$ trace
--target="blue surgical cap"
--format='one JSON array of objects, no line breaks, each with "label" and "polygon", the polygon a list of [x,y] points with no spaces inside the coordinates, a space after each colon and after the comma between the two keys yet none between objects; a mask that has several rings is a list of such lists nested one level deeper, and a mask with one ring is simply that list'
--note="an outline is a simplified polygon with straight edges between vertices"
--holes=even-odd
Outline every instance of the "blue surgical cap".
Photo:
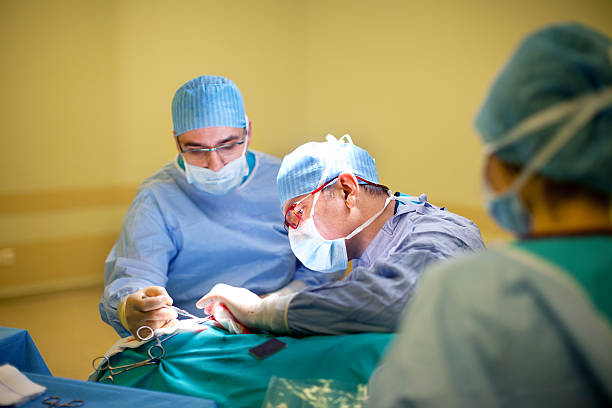
[{"label": "blue surgical cap", "polygon": [[[545,109],[582,96],[609,91],[612,84],[612,51],[610,39],[595,30],[577,23],[565,23],[547,27],[528,36],[519,47],[496,79],[475,121],[475,125],[481,134],[483,141],[489,145],[496,143],[527,118]],[[598,191],[612,193],[612,104],[604,107],[581,128],[573,136],[549,161],[536,171],[553,180],[577,183]],[[505,145],[494,153],[504,161],[519,166],[526,165],[569,119],[569,115],[564,120],[533,132],[513,143]]]},{"label": "blue surgical cap", "polygon": [[245,109],[241,93],[235,84],[228,79],[220,76],[205,75],[193,79],[186,83],[177,90],[172,101],[172,113],[175,136],[194,129],[210,127],[229,127],[242,128],[246,127]]},{"label": "blue surgical cap", "polygon": [[280,199],[281,208],[287,200],[312,192],[321,185],[344,172],[349,172],[373,183],[378,183],[378,174],[374,160],[367,151],[353,144],[352,140],[346,136],[338,140],[329,134],[326,142],[310,142],[300,146],[292,152],[284,157],[277,176],[277,183]]}]

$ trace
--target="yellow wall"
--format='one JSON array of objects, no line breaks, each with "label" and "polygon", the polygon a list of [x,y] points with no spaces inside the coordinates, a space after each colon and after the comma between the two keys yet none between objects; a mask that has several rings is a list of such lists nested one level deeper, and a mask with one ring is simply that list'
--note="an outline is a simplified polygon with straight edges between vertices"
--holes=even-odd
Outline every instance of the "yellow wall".
[{"label": "yellow wall", "polygon": [[297,145],[303,138],[316,137],[328,131],[339,134],[349,131],[356,142],[367,148],[376,159],[382,181],[399,190],[412,193],[427,192],[431,201],[467,206],[481,206],[480,186],[481,158],[480,144],[472,127],[472,120],[495,74],[524,34],[549,22],[572,20],[588,23],[612,36],[612,1],[539,1],[444,0],[430,1],[321,1],[311,2],[307,19],[304,72],[306,88],[304,123],[299,136],[294,139]]},{"label": "yellow wall", "polygon": [[488,242],[504,236],[483,213],[480,195],[480,146],[470,123],[495,73],[524,34],[548,22],[571,20],[586,22],[612,36],[612,2],[607,0],[563,1],[429,1],[232,1],[88,0],[4,0],[0,2],[0,53],[2,60],[0,114],[3,135],[0,139],[0,296],[100,282],[104,261],[137,184],[175,154],[171,133],[170,100],[176,88],[196,75],[211,73],[228,76],[241,88],[254,128],[253,148],[281,156],[307,140],[322,140],[328,132],[340,136],[347,131],[376,158],[382,182],[405,193],[428,193],[430,199],[477,220]]}]

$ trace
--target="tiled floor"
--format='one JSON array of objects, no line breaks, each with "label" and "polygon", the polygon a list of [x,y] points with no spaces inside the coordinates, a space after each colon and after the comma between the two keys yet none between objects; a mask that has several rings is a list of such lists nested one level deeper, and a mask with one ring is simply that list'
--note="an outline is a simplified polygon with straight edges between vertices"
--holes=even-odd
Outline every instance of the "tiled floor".
[{"label": "tiled floor", "polygon": [[101,287],[74,290],[49,294],[19,298],[0,300],[0,326],[20,328],[28,330],[52,374],[56,376],[85,380],[92,371],[91,362],[95,357],[104,353],[118,338],[114,330],[101,321],[98,310],[98,304],[102,291]]}]

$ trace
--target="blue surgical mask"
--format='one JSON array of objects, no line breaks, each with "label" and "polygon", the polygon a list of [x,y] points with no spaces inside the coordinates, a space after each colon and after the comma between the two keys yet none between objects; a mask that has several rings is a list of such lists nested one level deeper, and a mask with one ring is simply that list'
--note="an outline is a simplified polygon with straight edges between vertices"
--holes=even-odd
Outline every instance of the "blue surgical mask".
[{"label": "blue surgical mask", "polygon": [[501,194],[495,194],[491,189],[486,182],[484,194],[487,209],[489,213],[499,224],[503,228],[518,235],[525,235],[531,230],[531,216],[522,201],[518,192],[520,187],[513,186],[509,191]]},{"label": "blue surgical mask", "polygon": [[383,208],[377,213],[345,237],[329,240],[322,237],[316,227],[314,220],[314,211],[320,192],[315,194],[310,217],[299,224],[298,229],[294,229],[289,230],[289,239],[292,250],[298,259],[308,268],[320,272],[329,273],[348,268],[348,261],[345,240],[352,238],[372,223],[375,219],[379,217],[388,205],[390,201],[394,199],[390,192]]},{"label": "blue surgical mask", "polygon": [[228,193],[240,185],[245,176],[247,176],[249,172],[248,164],[246,158],[247,143],[245,146],[242,155],[228,163],[218,171],[214,171],[210,169],[192,165],[184,161],[185,169],[185,174],[188,182],[199,190],[215,195],[223,195]]},{"label": "blue surgical mask", "polygon": [[312,216],[301,223],[297,229],[289,231],[289,239],[292,250],[298,259],[308,268],[317,271],[325,273],[329,273],[344,269],[348,267],[348,261],[345,242],[344,238],[332,240],[328,240],[322,237],[315,226]]}]

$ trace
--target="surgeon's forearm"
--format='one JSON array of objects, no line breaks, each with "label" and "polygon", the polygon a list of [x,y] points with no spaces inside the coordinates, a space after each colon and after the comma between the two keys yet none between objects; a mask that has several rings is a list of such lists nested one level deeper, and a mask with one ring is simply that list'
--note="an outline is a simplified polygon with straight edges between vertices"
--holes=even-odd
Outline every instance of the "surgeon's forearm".
[{"label": "surgeon's forearm", "polygon": [[111,326],[116,331],[119,336],[124,337],[129,335],[129,333],[125,327],[121,323],[116,309],[110,305],[105,303],[101,301],[99,305],[99,309],[102,320]]},{"label": "surgeon's forearm", "polygon": [[117,304],[117,315],[122,326],[127,330],[129,330],[126,318],[126,302],[128,295],[126,295],[121,298]]},{"label": "surgeon's forearm", "polygon": [[[312,288],[307,288],[296,294],[288,308],[286,317],[288,328],[292,335],[315,335],[319,334],[334,335],[367,332],[393,332],[397,327],[398,318],[411,293],[411,281],[403,278],[400,282],[390,279],[379,278],[371,274],[375,281],[345,281]],[[386,280],[385,284],[375,280]]]}]

